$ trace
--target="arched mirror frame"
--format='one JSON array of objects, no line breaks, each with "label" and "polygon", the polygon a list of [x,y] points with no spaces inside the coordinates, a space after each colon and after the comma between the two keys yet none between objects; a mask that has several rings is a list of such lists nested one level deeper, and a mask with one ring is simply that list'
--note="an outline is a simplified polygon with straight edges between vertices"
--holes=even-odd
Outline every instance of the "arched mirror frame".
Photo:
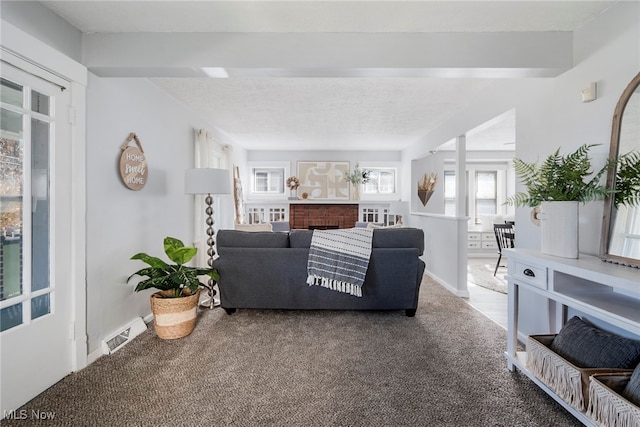
[{"label": "arched mirror frame", "polygon": [[[609,196],[605,198],[600,253],[600,257],[605,261],[635,267],[640,267],[640,259],[628,258],[608,253],[611,241],[611,229],[614,205],[614,196]],[[615,108],[612,123],[612,128],[609,158],[613,158],[619,154],[620,131],[623,114],[629,100],[636,90],[640,85],[640,73],[638,73],[627,86],[623,92]],[[606,188],[614,188],[616,174],[616,170],[609,170],[607,177]]]}]

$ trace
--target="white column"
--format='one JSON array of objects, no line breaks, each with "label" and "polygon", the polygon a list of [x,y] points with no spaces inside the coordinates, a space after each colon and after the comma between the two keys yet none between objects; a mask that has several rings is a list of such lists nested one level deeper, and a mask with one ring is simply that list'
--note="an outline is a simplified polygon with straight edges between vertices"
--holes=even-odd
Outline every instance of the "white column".
[{"label": "white column", "polygon": [[458,229],[457,242],[458,246],[457,267],[457,294],[468,298],[467,277],[467,266],[468,250],[467,246],[468,232],[468,224],[466,219],[465,210],[467,185],[466,172],[466,135],[461,135],[456,138],[456,213]]},{"label": "white column", "polygon": [[456,176],[456,217],[465,217],[466,190],[467,186],[466,173],[466,135],[461,135],[456,138],[456,166],[455,170]]}]

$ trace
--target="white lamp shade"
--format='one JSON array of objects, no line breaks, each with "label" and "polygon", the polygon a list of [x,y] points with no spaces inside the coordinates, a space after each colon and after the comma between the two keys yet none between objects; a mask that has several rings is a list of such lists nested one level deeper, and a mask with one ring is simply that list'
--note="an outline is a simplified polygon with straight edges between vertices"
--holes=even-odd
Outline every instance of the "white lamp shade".
[{"label": "white lamp shade", "polygon": [[225,169],[205,168],[194,168],[185,171],[185,194],[227,194],[231,193],[230,171]]},{"label": "white lamp shade", "polygon": [[392,215],[407,216],[409,213],[409,202],[405,201],[391,201],[390,204],[389,208],[388,213]]}]

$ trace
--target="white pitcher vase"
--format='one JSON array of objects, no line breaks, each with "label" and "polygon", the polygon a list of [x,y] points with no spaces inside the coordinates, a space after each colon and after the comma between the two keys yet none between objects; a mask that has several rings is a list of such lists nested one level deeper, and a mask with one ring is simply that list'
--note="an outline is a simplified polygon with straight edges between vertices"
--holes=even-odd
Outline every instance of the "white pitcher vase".
[{"label": "white pitcher vase", "polygon": [[536,216],[540,220],[541,232],[541,252],[549,255],[567,258],[578,258],[578,249],[579,245],[578,238],[578,206],[579,202],[575,201],[556,201],[554,202],[542,202],[540,208],[540,213]]}]

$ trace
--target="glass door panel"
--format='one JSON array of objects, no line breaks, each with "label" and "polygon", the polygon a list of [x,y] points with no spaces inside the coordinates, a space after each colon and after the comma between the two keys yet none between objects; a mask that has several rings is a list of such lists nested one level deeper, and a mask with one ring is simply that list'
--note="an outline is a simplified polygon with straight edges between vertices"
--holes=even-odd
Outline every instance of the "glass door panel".
[{"label": "glass door panel", "polygon": [[[2,107],[0,111],[0,263],[0,301],[21,297],[23,290],[23,277],[22,272],[23,250],[23,201],[22,203],[24,154],[23,137],[23,114]],[[21,302],[17,304],[5,307],[0,310],[0,332],[23,323],[23,308]],[[2,79],[2,90],[0,94],[2,101],[6,100],[9,104],[21,106],[22,87]]]},{"label": "glass door panel", "polygon": [[50,226],[49,185],[51,129],[51,100],[49,96],[3,78],[0,82],[1,121],[0,126],[0,298],[2,305],[0,312],[0,332],[10,329],[51,312],[50,283]]}]

